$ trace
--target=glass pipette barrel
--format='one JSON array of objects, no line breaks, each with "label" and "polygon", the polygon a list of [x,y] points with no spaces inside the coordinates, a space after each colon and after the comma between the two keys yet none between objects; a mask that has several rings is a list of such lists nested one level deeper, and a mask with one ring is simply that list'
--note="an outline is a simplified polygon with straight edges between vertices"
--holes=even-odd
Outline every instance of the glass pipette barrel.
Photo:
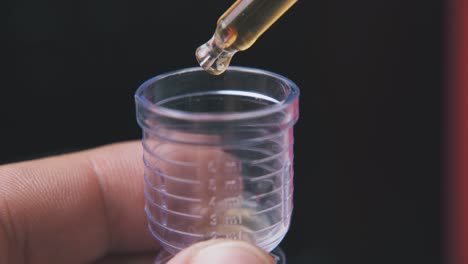
[{"label": "glass pipette barrel", "polygon": [[215,32],[211,39],[196,50],[196,57],[200,65],[208,72],[215,75],[222,74],[228,67],[232,57],[236,52],[245,50],[252,46],[257,39],[275,22],[298,0],[237,0],[218,20]]}]

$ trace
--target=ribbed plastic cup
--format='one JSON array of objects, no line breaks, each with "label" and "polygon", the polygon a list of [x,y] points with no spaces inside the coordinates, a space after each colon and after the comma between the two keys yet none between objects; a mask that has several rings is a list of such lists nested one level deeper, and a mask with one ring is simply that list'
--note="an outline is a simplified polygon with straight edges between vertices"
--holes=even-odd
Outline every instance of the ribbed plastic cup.
[{"label": "ribbed plastic cup", "polygon": [[151,233],[168,253],[161,254],[156,263],[164,263],[164,259],[199,241],[218,238],[248,241],[269,252],[276,248],[288,231],[293,207],[293,127],[298,118],[299,89],[293,82],[283,76],[263,70],[241,67],[230,67],[224,74],[217,76],[208,74],[200,68],[188,68],[156,76],[142,84],[135,93],[138,122],[143,132],[142,143],[144,148],[146,213]]}]

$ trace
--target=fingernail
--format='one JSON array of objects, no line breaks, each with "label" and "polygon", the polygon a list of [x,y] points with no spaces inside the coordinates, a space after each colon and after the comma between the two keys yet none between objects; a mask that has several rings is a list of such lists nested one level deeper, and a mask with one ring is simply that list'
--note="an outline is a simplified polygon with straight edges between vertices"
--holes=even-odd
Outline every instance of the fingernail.
[{"label": "fingernail", "polygon": [[245,242],[237,241],[223,241],[212,244],[210,244],[202,248],[195,254],[193,256],[191,264],[275,264],[275,262],[271,256],[257,247]]}]

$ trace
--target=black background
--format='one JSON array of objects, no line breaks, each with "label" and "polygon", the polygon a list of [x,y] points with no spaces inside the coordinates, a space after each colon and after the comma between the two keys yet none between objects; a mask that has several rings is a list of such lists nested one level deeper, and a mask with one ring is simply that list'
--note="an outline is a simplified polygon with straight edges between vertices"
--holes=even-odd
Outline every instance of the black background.
[{"label": "black background", "polygon": [[[291,78],[301,88],[300,117],[295,129],[295,206],[292,225],[282,244],[290,264],[303,263],[441,263],[441,171],[442,135],[445,93],[443,88],[445,23],[443,0],[301,0],[289,11],[249,49],[236,55],[231,64],[263,68]],[[195,49],[211,37],[218,18],[233,1],[84,0],[80,1],[68,0],[5,0],[1,12],[6,21],[6,29],[1,38],[3,42],[0,103],[0,163],[4,163],[92,147],[123,140],[139,139],[141,131],[136,122],[133,93],[142,82],[155,75],[180,68],[196,66]]]}]

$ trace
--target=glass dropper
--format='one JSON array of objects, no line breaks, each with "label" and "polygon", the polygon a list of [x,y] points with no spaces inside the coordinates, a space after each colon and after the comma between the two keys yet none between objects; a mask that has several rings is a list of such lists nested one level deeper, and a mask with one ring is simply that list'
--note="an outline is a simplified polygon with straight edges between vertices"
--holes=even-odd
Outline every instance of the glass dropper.
[{"label": "glass dropper", "polygon": [[243,51],[254,45],[252,44],[298,0],[237,0],[218,20],[215,32],[211,39],[196,50],[196,57],[201,67],[211,74],[217,75],[221,74],[227,69],[234,54],[239,51]]}]

